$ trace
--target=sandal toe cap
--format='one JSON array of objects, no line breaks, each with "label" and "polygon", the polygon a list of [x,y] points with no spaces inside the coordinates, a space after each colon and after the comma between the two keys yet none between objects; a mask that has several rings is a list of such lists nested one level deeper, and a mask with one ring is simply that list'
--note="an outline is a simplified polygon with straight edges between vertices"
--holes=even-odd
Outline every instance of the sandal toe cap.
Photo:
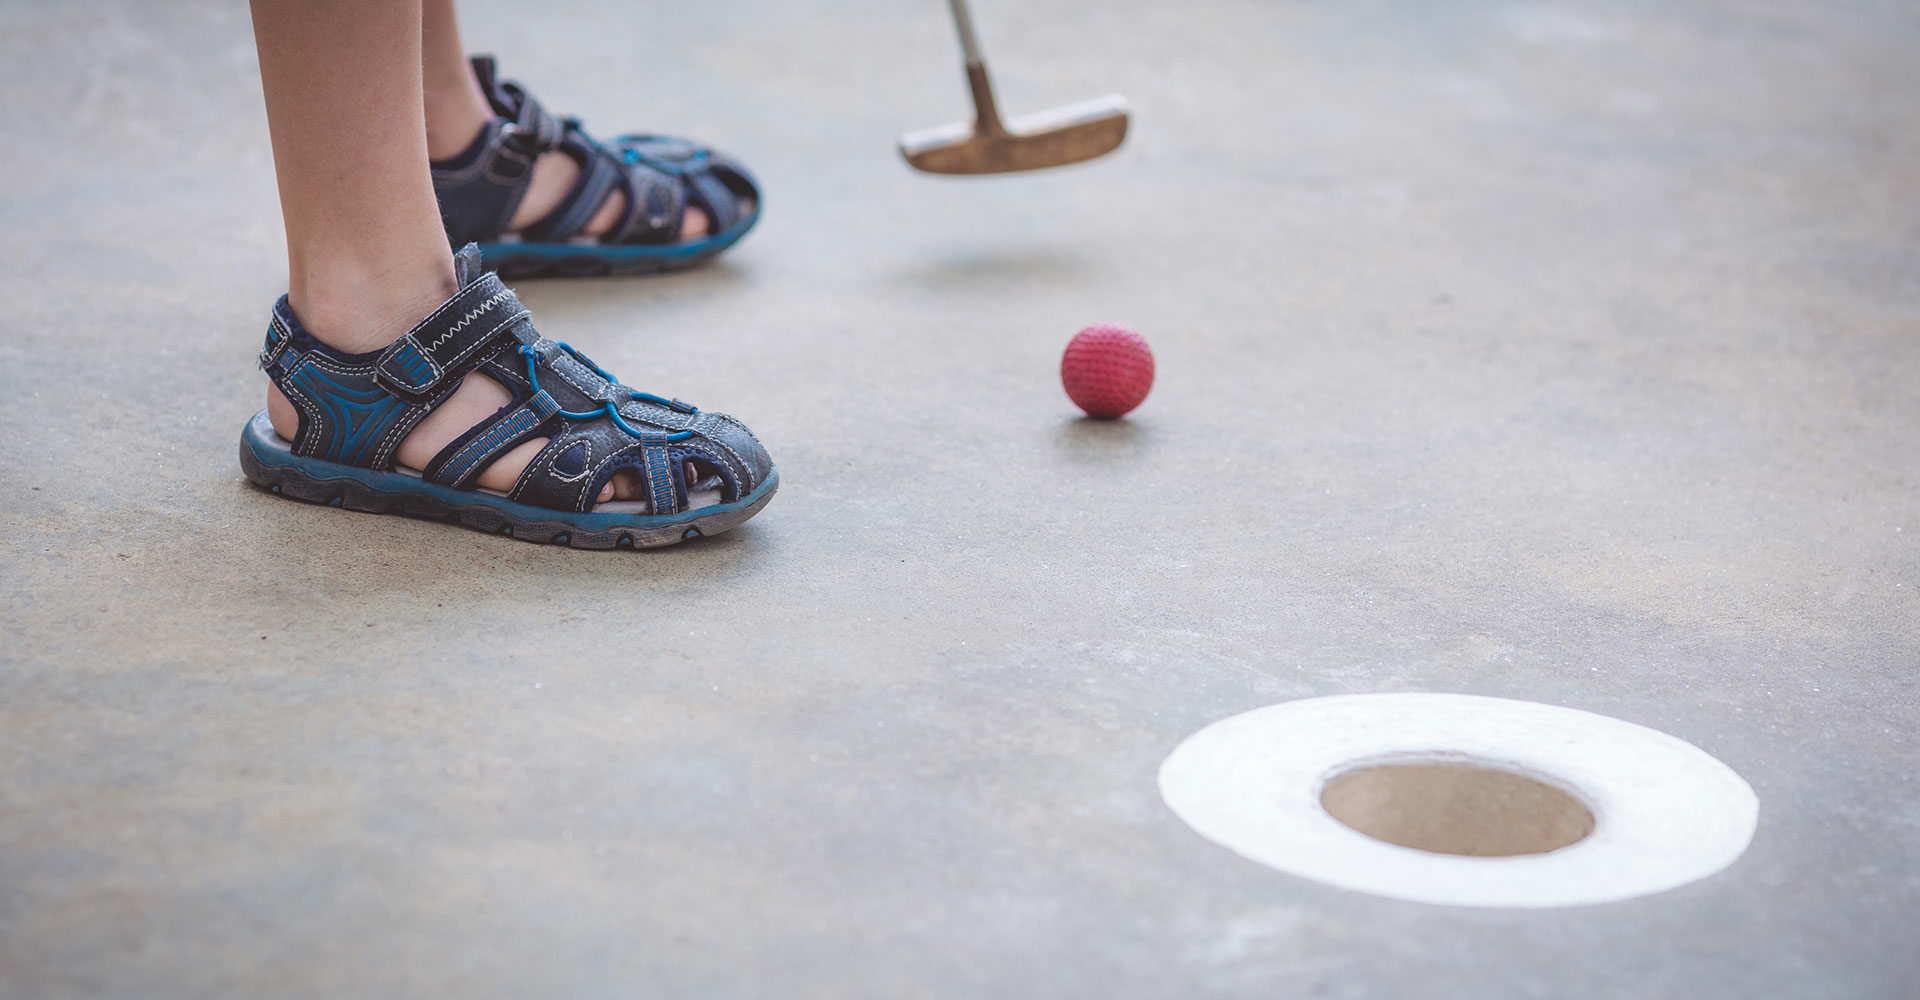
[{"label": "sandal toe cap", "polygon": [[691,428],[696,434],[695,441],[709,442],[723,454],[713,456],[723,461],[740,480],[737,485],[739,495],[743,496],[756,490],[773,476],[775,467],[772,459],[757,437],[739,420],[723,413],[703,412]]}]

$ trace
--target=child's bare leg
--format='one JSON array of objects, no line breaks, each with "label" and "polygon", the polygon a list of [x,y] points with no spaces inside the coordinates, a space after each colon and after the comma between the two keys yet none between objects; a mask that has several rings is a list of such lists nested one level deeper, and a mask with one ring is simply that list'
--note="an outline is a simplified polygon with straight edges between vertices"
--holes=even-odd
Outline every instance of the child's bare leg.
[{"label": "child's bare leg", "polygon": [[[332,348],[357,353],[383,349],[457,291],[453,264],[430,179],[426,128],[423,123],[422,12],[419,0],[252,0],[253,18],[288,244],[290,305],[308,331]],[[497,383],[475,372],[410,434],[397,450],[400,463],[420,469],[461,432],[493,415],[511,396]],[[508,489],[546,440],[540,437],[509,451],[480,476],[481,486]],[[270,386],[268,407],[276,432],[291,440],[297,428],[298,414],[278,389]],[[634,495],[636,483],[620,479],[619,495]]]}]

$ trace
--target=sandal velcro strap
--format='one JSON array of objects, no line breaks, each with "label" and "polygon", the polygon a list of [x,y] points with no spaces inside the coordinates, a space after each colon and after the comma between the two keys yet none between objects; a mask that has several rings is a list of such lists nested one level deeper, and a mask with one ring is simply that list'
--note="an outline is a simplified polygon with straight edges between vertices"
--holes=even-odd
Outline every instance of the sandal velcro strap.
[{"label": "sandal velcro strap", "polygon": [[452,380],[461,377],[486,358],[514,325],[531,314],[495,274],[488,273],[468,284],[414,328],[382,352],[376,364],[375,379],[393,394],[418,401],[431,397]]},{"label": "sandal velcro strap", "polygon": [[502,128],[502,142],[525,155],[534,156],[557,147],[564,134],[564,123],[546,111],[536,100],[520,91],[515,85],[507,84],[519,99],[519,105],[514,114]]},{"label": "sandal velcro strap", "polygon": [[530,157],[554,149],[561,141],[565,132],[565,123],[545,110],[541,104],[516,83],[498,80],[495,60],[490,56],[477,56],[470,60],[476,79],[496,114],[507,120],[508,126],[503,129],[502,141],[517,152]]}]

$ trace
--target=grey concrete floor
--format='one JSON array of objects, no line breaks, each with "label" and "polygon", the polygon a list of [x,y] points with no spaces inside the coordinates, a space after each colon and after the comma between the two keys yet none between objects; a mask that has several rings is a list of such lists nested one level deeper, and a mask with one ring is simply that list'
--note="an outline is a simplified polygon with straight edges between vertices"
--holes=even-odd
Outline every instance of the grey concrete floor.
[{"label": "grey concrete floor", "polygon": [[[0,9],[0,122],[13,143],[0,192],[0,540],[0,995],[11,997],[1163,997],[1909,997],[1920,993],[1920,797],[1916,797],[1920,581],[1920,15],[1910,2],[1718,2],[982,3],[978,15],[1008,106],[1023,111],[1121,89],[1136,105],[1135,137],[1111,160],[1049,175],[958,182],[913,176],[892,154],[894,133],[961,117],[964,99],[939,3],[468,4],[468,41],[601,132],[650,127],[706,137],[755,165],[770,193],[764,225],[719,265],[671,278],[521,283],[539,323],[631,381],[746,418],[781,463],[783,492],[736,533],[658,553],[586,553],[279,501],[239,478],[235,439],[265,390],[252,359],[285,266],[270,155],[244,4],[11,3]],[[1630,719],[1692,741],[1742,772],[1762,800],[1753,848],[1727,873],[1656,898],[1544,913],[1455,909],[1357,896],[1260,868],[1195,836],[1160,804],[1154,771],[1181,738],[1221,716],[1301,696],[1415,689],[1532,699]],[[1141,328],[1159,352],[1160,384],[1131,421],[1078,422],[1054,375],[1067,336],[1103,318]]]}]

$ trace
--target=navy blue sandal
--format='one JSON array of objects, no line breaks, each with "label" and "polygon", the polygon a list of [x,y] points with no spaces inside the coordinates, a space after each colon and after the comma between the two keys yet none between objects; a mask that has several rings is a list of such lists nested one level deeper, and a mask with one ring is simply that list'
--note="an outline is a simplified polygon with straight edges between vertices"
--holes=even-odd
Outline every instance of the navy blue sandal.
[{"label": "navy blue sandal", "polygon": [[[532,541],[599,549],[661,546],[730,529],[762,510],[777,488],[777,474],[767,453],[747,428],[730,417],[624,387],[570,346],[540,337],[516,296],[494,274],[482,273],[478,250],[470,245],[455,255],[460,291],[384,351],[350,355],[327,348],[304,330],[283,296],[274,309],[260,365],[299,412],[298,429],[292,441],[278,437],[264,409],[247,423],[239,449],[242,468],[249,480],[281,496],[360,511],[433,518]],[[514,398],[493,416],[451,442],[420,471],[395,464],[397,446],[424,417],[448,399],[469,372],[481,372],[507,388]],[[537,436],[551,439],[505,493],[478,487],[478,476],[496,457]],[[616,473],[631,468],[646,485],[646,500],[593,502]]]},{"label": "navy blue sandal", "polygon": [[[507,277],[631,274],[677,269],[702,262],[737,242],[758,221],[761,203],[758,187],[745,169],[728,158],[686,140],[640,134],[623,136],[607,145],[585,134],[577,119],[553,117],[518,84],[497,79],[493,58],[481,55],[471,62],[495,115],[468,149],[453,159],[432,163],[433,182],[450,241],[455,246],[477,242],[487,266]],[[581,169],[575,184],[551,213],[516,234],[506,230],[530,183],[533,163],[542,154],[556,150],[574,159]],[[599,237],[581,235],[582,230],[615,191],[626,194],[626,212],[611,230]],[[680,239],[687,206],[698,206],[711,220],[709,233],[693,240]]]}]

